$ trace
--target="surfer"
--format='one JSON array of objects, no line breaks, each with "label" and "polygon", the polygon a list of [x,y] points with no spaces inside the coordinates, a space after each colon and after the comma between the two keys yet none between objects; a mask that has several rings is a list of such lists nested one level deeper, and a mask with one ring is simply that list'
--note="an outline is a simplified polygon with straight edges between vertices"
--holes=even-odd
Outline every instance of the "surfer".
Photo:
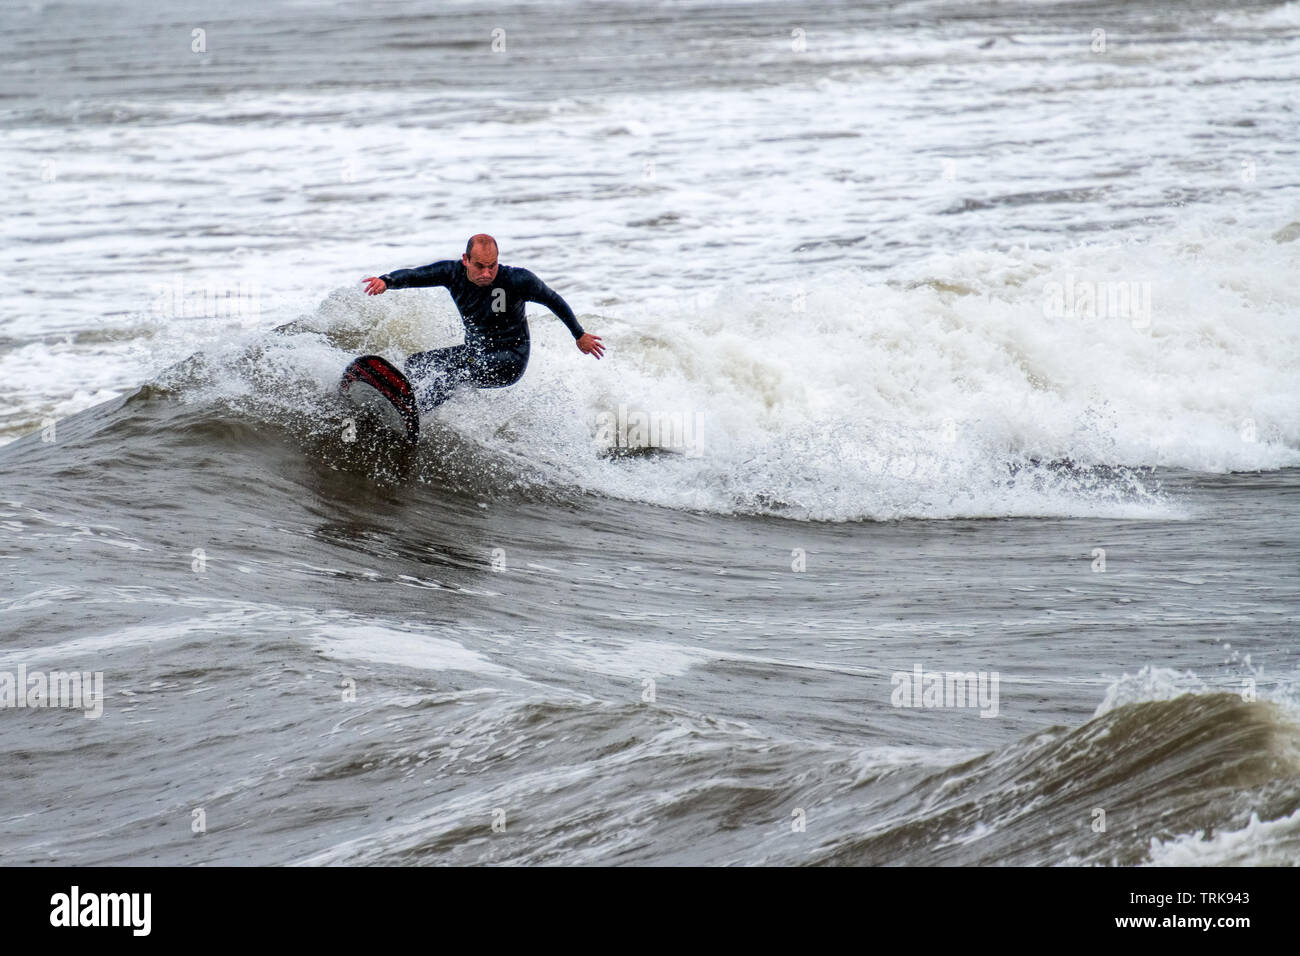
[{"label": "surfer", "polygon": [[498,264],[498,248],[493,236],[478,233],[469,239],[462,260],[442,260],[414,269],[401,269],[376,277],[364,278],[367,295],[379,295],[389,289],[447,286],[465,326],[465,342],[461,345],[416,353],[407,358],[403,369],[420,394],[420,408],[426,411],[444,402],[456,386],[466,382],[481,388],[512,386],[524,373],[529,355],[530,342],[524,302],[533,301],[546,306],[566,324],[581,351],[599,359],[605,350],[600,338],[584,331],[567,303],[528,269]]}]

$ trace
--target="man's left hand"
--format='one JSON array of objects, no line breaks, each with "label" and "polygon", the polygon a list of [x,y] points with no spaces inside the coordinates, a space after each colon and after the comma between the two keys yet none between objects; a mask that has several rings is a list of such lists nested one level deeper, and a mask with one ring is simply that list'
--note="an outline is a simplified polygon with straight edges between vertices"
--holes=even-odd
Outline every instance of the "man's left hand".
[{"label": "man's left hand", "polygon": [[584,353],[594,355],[597,359],[601,358],[604,352],[604,347],[599,337],[589,333],[585,333],[576,340],[577,347]]}]

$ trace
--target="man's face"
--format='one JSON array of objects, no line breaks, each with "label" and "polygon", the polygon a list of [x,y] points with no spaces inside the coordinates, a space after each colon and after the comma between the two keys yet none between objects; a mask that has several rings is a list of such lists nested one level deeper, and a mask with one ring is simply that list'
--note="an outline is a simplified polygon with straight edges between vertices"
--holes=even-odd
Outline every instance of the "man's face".
[{"label": "man's face", "polygon": [[498,270],[498,254],[496,249],[481,243],[475,245],[471,255],[463,255],[462,260],[467,271],[467,275],[470,281],[480,286],[489,286],[495,280]]}]

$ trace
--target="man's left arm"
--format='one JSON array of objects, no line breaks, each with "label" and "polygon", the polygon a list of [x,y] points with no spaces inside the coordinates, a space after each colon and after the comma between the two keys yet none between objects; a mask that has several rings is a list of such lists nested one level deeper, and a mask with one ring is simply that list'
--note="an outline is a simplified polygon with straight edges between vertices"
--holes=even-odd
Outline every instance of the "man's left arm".
[{"label": "man's left arm", "polygon": [[573,335],[580,350],[587,354],[592,354],[599,359],[603,354],[604,348],[599,337],[584,332],[573,311],[563,298],[528,270],[520,270],[524,280],[521,291],[524,299],[542,304],[563,321]]}]

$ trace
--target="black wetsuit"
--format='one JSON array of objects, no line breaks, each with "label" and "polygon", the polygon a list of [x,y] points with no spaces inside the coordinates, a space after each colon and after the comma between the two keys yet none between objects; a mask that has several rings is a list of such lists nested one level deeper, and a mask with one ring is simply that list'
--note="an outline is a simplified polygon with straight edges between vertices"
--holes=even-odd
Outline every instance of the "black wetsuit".
[{"label": "black wetsuit", "polygon": [[491,286],[479,286],[470,281],[461,260],[444,260],[414,269],[403,269],[379,276],[389,289],[447,286],[465,326],[465,344],[417,353],[407,358],[404,369],[416,389],[421,409],[426,411],[442,403],[459,383],[471,383],[479,387],[501,387],[513,384],[522,376],[528,362],[530,342],[524,304],[530,300],[546,306],[564,322],[576,340],[585,333],[566,302],[528,269],[500,265]]}]

